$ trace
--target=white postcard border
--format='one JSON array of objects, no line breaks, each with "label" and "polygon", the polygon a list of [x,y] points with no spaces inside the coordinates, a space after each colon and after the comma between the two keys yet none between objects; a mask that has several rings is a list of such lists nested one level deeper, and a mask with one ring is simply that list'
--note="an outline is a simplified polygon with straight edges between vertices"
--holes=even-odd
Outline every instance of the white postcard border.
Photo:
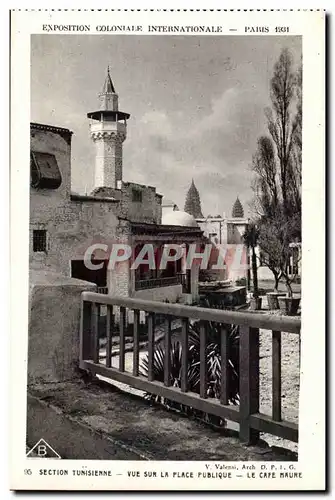
[{"label": "white postcard border", "polygon": [[[325,280],[325,202],[325,58],[324,11],[277,12],[189,12],[146,12],[48,11],[22,11],[12,13],[11,54],[11,297],[11,388],[11,447],[10,451],[11,487],[17,489],[109,489],[221,490],[323,489],[324,485],[325,463]],[[295,469],[303,472],[303,480],[232,480],[228,481],[170,480],[148,481],[143,478],[132,480],[114,476],[112,486],[109,478],[81,478],[38,475],[39,466],[25,457],[28,297],[29,159],[30,83],[30,34],[43,33],[43,24],[107,24],[109,15],[115,24],[211,25],[242,27],[249,24],[290,25],[290,35],[302,35],[303,39],[303,242],[302,349],[299,443],[299,461]],[[108,462],[84,461],[88,468],[100,469],[110,467],[116,472],[123,470],[203,470],[203,462]],[[81,468],[83,460],[61,462],[68,470]],[[49,461],[51,467],[58,467],[60,462]],[[20,313],[16,310],[19,299]],[[244,33],[235,33],[224,32],[224,35]],[[33,470],[32,475],[27,474],[27,470]],[[261,464],[254,463],[259,470]]]}]

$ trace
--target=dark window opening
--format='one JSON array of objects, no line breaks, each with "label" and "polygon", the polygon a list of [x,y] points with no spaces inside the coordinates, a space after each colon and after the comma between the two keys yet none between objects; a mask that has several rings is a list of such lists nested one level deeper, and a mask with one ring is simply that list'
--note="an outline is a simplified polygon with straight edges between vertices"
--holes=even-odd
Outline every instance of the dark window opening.
[{"label": "dark window opening", "polygon": [[56,160],[55,155],[47,153],[37,152],[31,151],[31,186],[35,188],[48,189],[57,189],[61,184],[62,180],[60,171]]},{"label": "dark window opening", "polygon": [[107,287],[107,274],[108,260],[92,259],[91,262],[95,266],[100,264],[100,269],[93,270],[86,267],[84,260],[71,260],[71,276],[74,278],[94,283],[99,287]]},{"label": "dark window opening", "polygon": [[36,252],[46,252],[47,248],[47,231],[45,230],[33,230],[33,251]]},{"label": "dark window opening", "polygon": [[132,192],[132,201],[135,202],[142,202],[142,191],[141,191],[137,189],[133,189]]}]

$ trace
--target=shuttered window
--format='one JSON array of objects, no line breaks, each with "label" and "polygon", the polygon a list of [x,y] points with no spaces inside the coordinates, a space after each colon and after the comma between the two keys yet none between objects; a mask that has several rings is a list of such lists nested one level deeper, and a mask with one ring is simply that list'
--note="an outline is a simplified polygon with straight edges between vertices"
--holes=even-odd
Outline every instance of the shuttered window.
[{"label": "shuttered window", "polygon": [[57,189],[61,184],[62,180],[60,171],[54,154],[39,152],[31,151],[31,183],[32,187],[43,189]]}]

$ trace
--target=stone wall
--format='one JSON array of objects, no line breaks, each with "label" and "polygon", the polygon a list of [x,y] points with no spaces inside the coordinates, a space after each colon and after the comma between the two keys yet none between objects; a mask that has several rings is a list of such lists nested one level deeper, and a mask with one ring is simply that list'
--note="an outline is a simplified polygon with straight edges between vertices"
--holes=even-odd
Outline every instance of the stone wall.
[{"label": "stone wall", "polygon": [[[62,184],[57,190],[31,188],[30,205],[30,267],[34,268],[54,270],[67,276],[71,275],[71,259],[82,259],[86,250],[91,244],[100,242],[105,243],[114,242],[117,234],[119,203],[107,201],[98,201],[81,199],[77,201],[71,200],[70,194],[71,186],[71,146],[69,141],[56,131],[32,128],[31,135],[31,149],[35,151],[48,152],[55,155],[62,177]],[[47,233],[47,252],[33,252],[33,229],[45,229]]]},{"label": "stone wall", "polygon": [[[161,196],[156,193],[156,188],[129,182],[124,182],[122,185],[122,201],[121,212],[124,217],[134,222],[142,222],[160,224],[161,222]],[[135,190],[141,193],[141,201],[133,201],[133,191]]]},{"label": "stone wall", "polygon": [[86,290],[95,291],[96,286],[83,281],[65,277],[57,273],[31,270],[30,275],[29,307],[28,348],[28,383],[45,382],[59,382],[72,379],[76,376],[79,362],[79,341],[80,323],[81,293]]},{"label": "stone wall", "polygon": [[[65,220],[72,217],[72,211],[68,202],[71,188],[70,168],[71,140],[56,131],[32,127],[31,128],[31,150],[44,153],[49,153],[54,154],[62,177],[62,182],[59,188],[55,190],[31,188],[30,205],[30,265],[35,267],[48,268],[54,267],[54,261],[53,254],[60,245],[54,242],[58,222],[54,220],[56,216]],[[43,229],[47,231],[47,252],[33,252],[33,229]],[[64,265],[59,265],[58,267],[64,267]]]},{"label": "stone wall", "polygon": [[107,140],[101,137],[95,139],[96,156],[95,169],[95,188],[98,188],[102,186],[106,186],[114,188],[117,186],[117,182],[122,180],[122,143],[124,139],[123,135],[118,136],[115,132],[108,135],[111,137]]},{"label": "stone wall", "polygon": [[[66,129],[37,124],[31,124],[31,151],[54,154],[62,177],[62,183],[58,189],[40,189],[31,187],[30,196],[30,268],[55,271],[67,276],[71,276],[71,261],[84,259],[85,252],[93,244],[106,244],[110,250],[112,244],[120,242],[128,243],[130,235],[129,220],[157,224],[161,223],[161,197],[153,187],[129,183],[121,183],[118,188],[107,188],[93,196],[71,196],[71,132]],[[122,268],[119,273],[112,272],[108,273],[107,282],[112,294],[127,296],[132,293],[127,269]],[[46,230],[46,251],[33,251],[33,230]],[[92,256],[97,259],[108,259],[110,254],[99,251]],[[142,201],[133,201],[133,189],[141,191]]]},{"label": "stone wall", "polygon": [[182,295],[182,285],[173,285],[171,286],[161,287],[150,289],[138,290],[134,292],[133,297],[140,299],[156,301],[169,301],[170,303],[174,303],[181,299]]}]

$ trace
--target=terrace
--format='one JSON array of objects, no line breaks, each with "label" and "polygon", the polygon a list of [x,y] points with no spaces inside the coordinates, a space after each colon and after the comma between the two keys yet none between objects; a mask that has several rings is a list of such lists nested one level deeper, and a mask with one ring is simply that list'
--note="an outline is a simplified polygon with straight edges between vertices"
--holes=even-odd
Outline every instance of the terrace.
[{"label": "terrace", "polygon": [[[84,291],[82,298],[80,350],[80,368],[94,375],[99,375],[112,380],[204,412],[238,423],[240,440],[251,444],[258,441],[260,432],[267,433],[296,442],[298,441],[298,424],[282,419],[282,402],[281,345],[282,335],[291,334],[300,335],[300,318],[290,318],[259,314],[193,307],[135,299],[128,299],[104,296]],[[207,327],[210,321],[221,325],[221,372],[220,399],[208,398],[208,392],[206,363]],[[272,332],[272,413],[268,415],[260,412],[260,361],[259,332],[261,328]],[[239,405],[233,405],[229,403],[228,370],[228,342],[227,325],[238,325],[240,334],[239,343],[240,360],[239,365]],[[200,382],[199,393],[189,392],[189,325],[192,320],[200,320]],[[180,387],[172,386],[171,365],[171,322],[177,319],[181,320],[181,379]],[[165,317],[164,350],[164,382],[155,380],[154,364],[155,348],[155,314]],[[140,312],[147,313],[148,343],[148,372],[145,378],[140,372]],[[133,312],[133,360],[131,373],[125,369],[125,359],[126,319],[128,310]],[[101,306],[107,306],[107,341],[105,363],[101,362],[99,343],[99,319]],[[115,309],[119,315],[119,360],[118,367],[112,366],[112,343],[115,330]]]},{"label": "terrace", "polygon": [[[52,444],[57,438],[57,452],[64,458],[166,460],[297,460],[295,444],[298,440],[298,413],[287,392],[299,382],[299,357],[300,319],[254,313],[230,311],[156,302],[135,298],[120,298],[96,293],[94,285],[74,279],[48,273],[36,271],[31,276],[28,372],[27,443],[31,447],[41,436]],[[218,398],[212,396],[206,368],[206,350],[209,340],[209,327],[214,324],[218,326],[220,334],[220,378]],[[231,402],[229,382],[229,342],[227,332],[231,324],[239,329],[239,397],[236,403]],[[199,384],[195,390],[190,377],[190,348],[191,331],[195,323],[200,324]],[[193,409],[199,414],[217,417],[227,422],[227,426],[219,427],[156,403],[143,397],[146,392],[158,400]],[[171,355],[176,338],[181,347],[181,367],[178,385],[172,371]],[[164,351],[162,380],[157,379],[155,360],[159,348]],[[286,369],[281,369],[288,364],[296,366],[294,378],[288,378]],[[103,333],[101,319],[104,309],[106,314],[107,331]],[[101,346],[101,337],[107,334],[106,345]],[[147,373],[143,372],[143,359],[147,359]],[[126,322],[131,316],[131,336]],[[288,350],[294,343],[295,349],[293,357]]]}]

